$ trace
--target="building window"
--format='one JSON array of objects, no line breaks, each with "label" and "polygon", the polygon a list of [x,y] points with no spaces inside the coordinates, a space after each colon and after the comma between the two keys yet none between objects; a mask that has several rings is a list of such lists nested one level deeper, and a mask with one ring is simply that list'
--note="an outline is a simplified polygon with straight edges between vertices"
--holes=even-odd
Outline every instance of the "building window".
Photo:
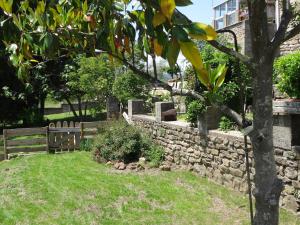
[{"label": "building window", "polygon": [[216,30],[224,28],[224,19],[222,18],[215,21],[215,28]]},{"label": "building window", "polygon": [[227,3],[227,12],[229,13],[234,11],[237,10],[236,1],[237,0],[229,0]]},{"label": "building window", "polygon": [[223,17],[226,13],[226,4],[224,4],[217,6],[215,9],[215,16],[216,18]]},{"label": "building window", "polygon": [[214,11],[215,19],[214,17],[215,24],[215,28],[217,29],[221,29],[227,26],[233,25],[234,24],[238,22],[238,1],[236,0],[227,0],[221,4],[214,7]]}]

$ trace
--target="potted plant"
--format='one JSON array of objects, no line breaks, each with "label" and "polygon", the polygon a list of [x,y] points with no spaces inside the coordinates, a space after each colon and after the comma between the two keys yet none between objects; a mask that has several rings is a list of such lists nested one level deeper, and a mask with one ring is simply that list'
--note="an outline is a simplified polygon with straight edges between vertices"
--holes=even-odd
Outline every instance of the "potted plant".
[{"label": "potted plant", "polygon": [[220,64],[218,67],[214,68],[207,64],[205,64],[204,69],[200,71],[197,71],[198,78],[201,83],[206,87],[207,91],[204,92],[205,99],[201,100],[195,100],[191,102],[188,106],[187,115],[187,119],[194,127],[198,127],[200,132],[206,134],[208,129],[214,129],[218,128],[218,124],[221,117],[221,114],[219,110],[210,103],[215,102],[217,94],[217,92],[224,82],[227,70],[226,64]]}]

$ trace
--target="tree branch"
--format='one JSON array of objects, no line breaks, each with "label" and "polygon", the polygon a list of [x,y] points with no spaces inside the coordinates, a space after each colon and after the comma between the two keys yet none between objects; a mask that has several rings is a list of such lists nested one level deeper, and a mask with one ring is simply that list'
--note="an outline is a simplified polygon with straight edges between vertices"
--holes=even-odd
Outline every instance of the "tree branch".
[{"label": "tree branch", "polygon": [[300,33],[300,24],[297,24],[296,26],[286,33],[282,42],[282,43],[289,40],[294,37]]},{"label": "tree branch", "polygon": [[[137,68],[132,64],[126,60],[127,59],[121,57],[114,53],[105,51],[107,53],[121,61],[127,66],[135,73],[139,75],[150,82],[158,85],[171,93],[171,95],[189,96],[193,97],[202,101],[205,101],[204,97],[200,94],[195,91],[191,90],[174,88],[163,81],[157,80],[149,74],[144,71]],[[236,112],[225,105],[213,104],[215,107],[219,108],[221,112],[222,112],[226,115],[234,120],[240,127],[244,127],[242,116],[240,115]]]},{"label": "tree branch", "polygon": [[246,65],[251,68],[253,67],[253,65],[250,58],[249,57],[242,54],[236,51],[225,46],[214,40],[212,41],[208,41],[208,43],[217,49],[229,55],[238,59]]},{"label": "tree branch", "polygon": [[287,29],[288,29],[288,26],[292,19],[293,15],[292,11],[290,10],[285,9],[281,17],[281,21],[278,29],[274,36],[272,43],[271,43],[274,50],[275,50],[284,42]]}]

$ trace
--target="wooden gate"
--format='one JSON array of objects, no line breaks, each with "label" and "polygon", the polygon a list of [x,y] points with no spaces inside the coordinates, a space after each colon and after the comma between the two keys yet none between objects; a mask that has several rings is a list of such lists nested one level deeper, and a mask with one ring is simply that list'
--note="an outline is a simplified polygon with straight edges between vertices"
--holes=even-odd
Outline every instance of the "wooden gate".
[{"label": "wooden gate", "polygon": [[49,151],[55,152],[64,151],[72,151],[76,150],[80,148],[81,134],[81,132],[80,123],[75,123],[71,121],[69,124],[66,120],[62,124],[60,121],[56,123],[50,123],[49,126],[48,132],[49,132],[48,136],[49,144]]}]

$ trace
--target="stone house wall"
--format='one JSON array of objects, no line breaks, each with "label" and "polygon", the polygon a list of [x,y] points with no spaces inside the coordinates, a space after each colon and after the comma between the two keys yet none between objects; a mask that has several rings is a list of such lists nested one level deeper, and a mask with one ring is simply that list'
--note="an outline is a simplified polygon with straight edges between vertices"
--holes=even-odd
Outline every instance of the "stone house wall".
[{"label": "stone house wall", "polygon": [[300,34],[296,36],[292,39],[288,41],[283,43],[280,47],[280,55],[284,55],[294,52],[292,51],[300,50]]},{"label": "stone house wall", "polygon": [[[226,27],[226,30],[231,30],[236,34],[239,47],[241,48],[241,53],[248,55],[251,49],[250,30],[248,20],[244,20],[244,21],[239,22],[230,26]],[[232,35],[225,33],[224,36],[228,42],[234,44]]]},{"label": "stone house wall", "polygon": [[[178,121],[170,122],[157,122],[154,117],[143,115],[132,115],[133,124],[143,129],[160,145],[164,147],[165,151],[165,160],[173,165],[180,165],[196,172],[200,175],[207,177],[216,182],[238,191],[247,192],[245,157],[244,151],[242,146],[244,146],[243,137],[240,132],[232,132],[226,133],[216,130],[210,131],[207,136],[200,135],[197,129],[189,127],[188,123]],[[285,183],[285,190],[283,191],[280,203],[283,207],[296,213],[300,211],[300,184],[299,161],[300,157],[293,149],[286,149],[275,146],[276,161],[279,176]],[[252,151],[250,151],[250,163],[253,167]],[[254,168],[251,167],[251,179],[253,179],[254,172]],[[250,143],[248,148],[252,149]]]}]

